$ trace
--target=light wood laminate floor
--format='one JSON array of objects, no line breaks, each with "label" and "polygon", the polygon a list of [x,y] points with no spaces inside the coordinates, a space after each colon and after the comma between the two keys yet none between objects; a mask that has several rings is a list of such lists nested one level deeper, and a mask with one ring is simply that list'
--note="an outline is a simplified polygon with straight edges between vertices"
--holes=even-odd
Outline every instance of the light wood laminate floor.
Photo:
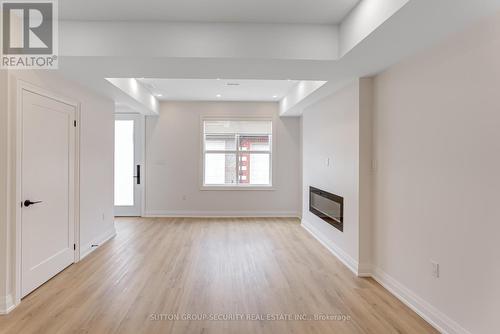
[{"label": "light wood laminate floor", "polygon": [[[293,219],[193,219],[187,218],[157,219],[117,218],[117,236],[105,244],[79,263],[71,266],[25,298],[19,306],[8,315],[0,317],[0,333],[239,333],[383,333],[438,333],[434,329],[372,279],[357,278]],[[215,317],[244,316],[244,320],[223,321],[201,320],[182,320],[188,317]],[[330,320],[303,320],[321,314],[330,315]],[[286,317],[298,317],[300,320],[290,320]]]}]

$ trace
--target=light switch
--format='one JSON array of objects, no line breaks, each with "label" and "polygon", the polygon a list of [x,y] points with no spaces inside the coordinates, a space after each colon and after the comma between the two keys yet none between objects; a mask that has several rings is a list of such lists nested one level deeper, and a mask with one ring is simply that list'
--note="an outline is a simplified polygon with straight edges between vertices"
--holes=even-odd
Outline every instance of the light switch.
[{"label": "light switch", "polygon": [[440,274],[440,272],[439,263],[435,262],[436,261],[431,261],[432,267],[432,276],[435,278],[439,278]]}]

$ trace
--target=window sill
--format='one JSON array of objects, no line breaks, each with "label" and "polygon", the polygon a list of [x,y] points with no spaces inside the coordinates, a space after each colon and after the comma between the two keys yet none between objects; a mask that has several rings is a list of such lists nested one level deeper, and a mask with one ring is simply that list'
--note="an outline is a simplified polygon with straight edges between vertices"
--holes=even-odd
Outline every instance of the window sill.
[{"label": "window sill", "polygon": [[235,186],[227,185],[229,186],[219,185],[204,185],[200,187],[201,192],[202,191],[273,191],[276,189],[272,186]]}]

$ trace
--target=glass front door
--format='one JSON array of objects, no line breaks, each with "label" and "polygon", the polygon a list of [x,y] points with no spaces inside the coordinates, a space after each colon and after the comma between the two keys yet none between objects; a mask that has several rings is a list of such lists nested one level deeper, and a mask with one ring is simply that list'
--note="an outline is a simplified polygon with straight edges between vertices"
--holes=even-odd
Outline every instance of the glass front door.
[{"label": "glass front door", "polygon": [[142,115],[130,114],[120,114],[115,116],[115,145],[114,188],[114,194],[115,216],[141,216],[142,202],[142,192],[144,179],[143,166],[143,153],[142,146],[144,135],[144,118]]}]

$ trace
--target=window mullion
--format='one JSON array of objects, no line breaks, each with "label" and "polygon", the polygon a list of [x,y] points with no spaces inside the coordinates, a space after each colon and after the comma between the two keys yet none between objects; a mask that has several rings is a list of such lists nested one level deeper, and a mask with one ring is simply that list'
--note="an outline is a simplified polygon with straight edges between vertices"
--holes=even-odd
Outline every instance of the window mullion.
[{"label": "window mullion", "polygon": [[234,150],[208,150],[203,153],[210,154],[208,153],[217,154],[234,154],[238,153]]},{"label": "window mullion", "polygon": [[239,134],[235,134],[236,146],[236,184],[239,185],[240,183],[240,177],[239,172],[240,168],[239,167],[240,163],[240,159],[239,152],[240,151],[239,144]]}]

